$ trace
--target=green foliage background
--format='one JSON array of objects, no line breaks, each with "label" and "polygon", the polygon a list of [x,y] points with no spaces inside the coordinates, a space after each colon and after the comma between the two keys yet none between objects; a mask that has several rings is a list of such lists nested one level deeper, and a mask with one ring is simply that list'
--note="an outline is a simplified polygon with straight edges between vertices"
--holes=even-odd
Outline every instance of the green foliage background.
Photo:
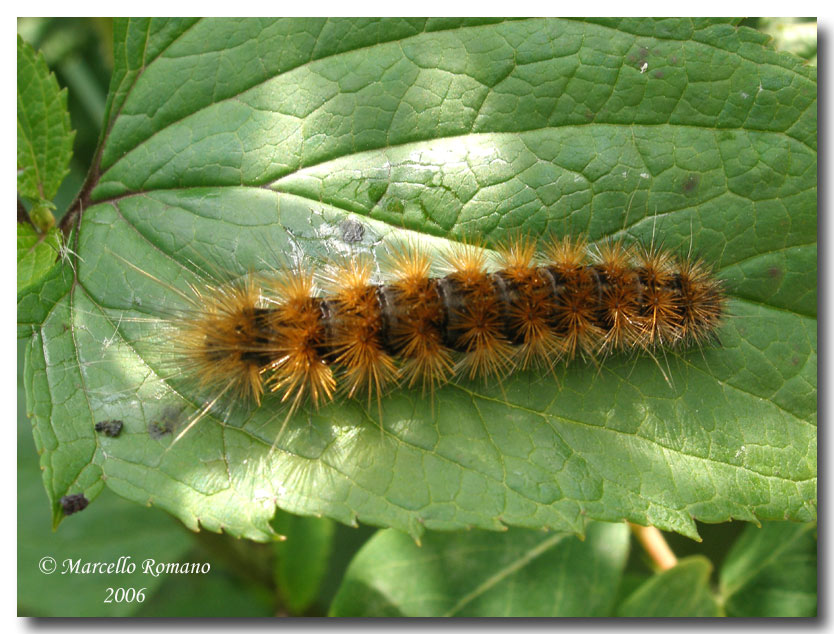
[{"label": "green foliage background", "polygon": [[[159,521],[154,557],[214,557],[216,569],[232,571],[174,589],[166,579],[141,609],[153,614],[205,612],[204,596],[236,589],[228,614],[329,612],[335,615],[721,614],[812,613],[815,609],[813,524],[774,524],[747,528],[728,555],[706,546],[656,578],[632,552],[624,524],[586,524],[588,518],[649,523],[695,537],[697,521],[788,519],[812,523],[816,516],[816,74],[796,58],[767,49],[763,36],[725,20],[457,21],[452,20],[216,21],[116,21],[114,71],[104,117],[103,151],[83,165],[94,164],[80,232],[73,235],[77,269],[57,266],[19,302],[19,323],[29,338],[25,382],[54,523],[61,521],[59,497],[80,490],[95,503],[69,522],[108,526],[97,543],[147,521]],[[509,379],[501,392],[464,381],[441,390],[433,409],[417,394],[397,392],[384,400],[386,434],[362,404],[342,403],[296,419],[275,454],[269,453],[280,422],[266,409],[206,417],[169,452],[170,438],[149,436],[149,426],[166,419],[187,420],[199,406],[201,394],[185,381],[159,381],[167,365],[145,317],[176,301],[164,284],[182,288],[199,267],[244,272],[276,253],[297,250],[315,262],[345,249],[340,226],[361,217],[366,235],[354,248],[383,256],[385,240],[413,230],[437,248],[474,232],[493,243],[512,232],[586,232],[592,240],[621,235],[648,241],[657,230],[670,248],[690,248],[716,264],[734,299],[720,348],[666,358],[671,386],[652,359],[608,359],[601,371],[579,364],[559,372],[559,382],[529,374]],[[94,589],[83,606],[33,607],[36,555],[50,540],[27,528],[38,513],[26,514],[21,551],[21,607],[27,612],[130,614],[133,606],[104,606]],[[281,532],[288,542],[266,547],[200,533],[199,545],[162,516],[117,502],[104,486],[129,499],[165,508],[188,524],[262,540]],[[273,501],[289,511],[400,528],[422,538],[422,548],[395,530],[376,533],[342,574],[365,535],[326,520],[273,514]],[[96,118],[94,70],[57,72],[70,84],[70,112]],[[74,29],[107,29],[107,25],[45,21],[18,25],[44,51]],[[550,534],[514,529],[502,534],[422,532],[507,525],[557,529]],[[94,422],[124,417],[127,431],[119,440],[94,436]],[[784,561],[795,571],[792,601],[769,601],[785,587]],[[124,253],[165,284],[154,283],[113,254]],[[114,550],[142,553],[142,546],[115,542]],[[91,135],[80,128],[74,161]],[[21,464],[33,455],[22,433]],[[73,80],[85,96],[73,104]],[[589,531],[584,543],[566,533]],[[716,566],[720,587],[709,586]]]}]

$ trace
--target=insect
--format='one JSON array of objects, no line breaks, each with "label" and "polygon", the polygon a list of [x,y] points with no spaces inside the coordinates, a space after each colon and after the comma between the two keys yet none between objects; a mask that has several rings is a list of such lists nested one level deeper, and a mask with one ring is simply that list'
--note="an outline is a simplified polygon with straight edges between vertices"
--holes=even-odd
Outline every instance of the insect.
[{"label": "insect", "polygon": [[582,238],[548,238],[539,243],[523,235],[498,246],[492,267],[486,250],[472,244],[460,244],[444,255],[437,266],[427,251],[414,244],[392,244],[386,268],[391,276],[375,282],[373,261],[367,257],[348,257],[334,263],[323,273],[301,265],[284,270],[246,275],[233,282],[192,285],[190,294],[180,293],[189,306],[171,320],[173,334],[170,345],[181,368],[210,393],[259,403],[266,392],[276,392],[291,414],[308,401],[316,408],[342,394],[349,398],[366,395],[369,403],[375,398],[381,411],[381,396],[393,387],[418,388],[429,393],[458,377],[496,381],[517,370],[535,366],[546,370],[579,357],[596,360],[618,352],[701,345],[713,337],[724,315],[725,297],[722,285],[703,262],[655,247],[610,240],[590,248]]}]

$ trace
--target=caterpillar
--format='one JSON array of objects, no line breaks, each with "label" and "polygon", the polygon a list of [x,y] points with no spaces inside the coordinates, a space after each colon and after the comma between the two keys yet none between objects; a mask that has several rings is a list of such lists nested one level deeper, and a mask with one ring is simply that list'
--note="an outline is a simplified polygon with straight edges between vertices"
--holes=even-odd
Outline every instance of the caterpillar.
[{"label": "caterpillar", "polygon": [[188,308],[175,319],[171,348],[181,368],[218,397],[227,393],[258,404],[266,392],[276,392],[291,414],[308,401],[316,408],[342,394],[350,398],[366,393],[369,402],[396,386],[432,391],[457,378],[498,380],[514,370],[535,367],[547,369],[579,357],[594,360],[617,352],[702,345],[713,338],[722,320],[726,298],[722,284],[702,260],[675,255],[662,248],[609,240],[591,248],[584,239],[548,237],[538,244],[531,237],[516,237],[497,247],[497,266],[490,267],[485,249],[464,242],[443,256],[438,274],[428,251],[409,243],[393,245],[389,252],[389,278],[381,283],[374,281],[374,263],[368,256],[345,257],[322,275],[299,263],[287,270],[248,274],[233,282],[192,285]]}]

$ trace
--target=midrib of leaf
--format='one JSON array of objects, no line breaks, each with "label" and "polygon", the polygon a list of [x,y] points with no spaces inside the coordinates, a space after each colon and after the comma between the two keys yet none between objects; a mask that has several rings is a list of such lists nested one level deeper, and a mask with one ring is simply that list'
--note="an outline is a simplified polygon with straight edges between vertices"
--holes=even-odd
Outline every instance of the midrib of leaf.
[{"label": "midrib of leaf", "polygon": [[[323,158],[319,161],[310,162],[261,184],[205,185],[147,190],[124,195],[146,194],[155,191],[186,191],[192,189],[218,188],[256,188],[274,192],[283,196],[297,197],[315,203],[324,203],[333,208],[365,217],[371,216],[374,207],[367,209],[359,205],[351,209],[336,200],[321,200],[303,192],[289,191],[280,187],[281,182],[303,172],[347,157],[376,153],[443,140],[464,139],[486,136],[495,139],[514,138],[521,134],[528,134],[542,131],[575,128],[579,129],[591,126],[596,128],[607,127],[631,128],[633,133],[633,128],[649,128],[665,126],[669,128],[688,128],[715,132],[736,131],[749,133],[753,132],[768,136],[784,136],[792,141],[802,142],[779,131],[759,130],[741,127],[719,127],[665,122],[651,123],[631,123],[625,122],[594,122],[544,126],[516,131],[473,131],[463,134],[456,133],[386,145],[334,157]],[[588,243],[592,246],[604,242],[606,238],[627,238],[630,231],[643,224],[650,222],[654,225],[666,218],[691,209],[692,205],[680,204],[635,219],[608,235]],[[756,253],[741,259],[723,262],[723,253],[721,271],[755,258],[805,246],[817,246],[816,242],[806,243],[791,243]],[[699,199],[697,204],[701,206],[727,195],[735,195],[732,190],[728,189]],[[421,229],[420,233],[455,240],[448,232],[436,231],[432,225]],[[404,230],[401,226],[393,224],[384,218],[375,221],[381,222],[396,230]],[[646,165],[646,161],[640,150],[639,143],[633,142],[633,148]],[[592,198],[589,218],[593,218],[594,210]],[[495,181],[491,186],[499,185],[504,181]],[[808,148],[815,156],[816,149]],[[578,173],[566,169],[565,172]]]},{"label": "midrib of leaf", "polygon": [[[224,185],[169,187],[152,190],[142,190],[99,200],[96,204],[112,204],[126,225],[131,227],[140,238],[159,252],[170,258],[169,254],[165,253],[129,220],[121,214],[118,208],[118,201],[146,195],[150,193],[168,191],[183,191],[207,189],[261,189],[280,196],[296,197],[313,202],[322,202],[311,197],[270,188],[275,184],[300,169],[277,179],[268,185]],[[601,244],[608,238],[626,236],[629,230],[643,223],[671,216],[689,208],[681,206],[635,220],[614,233],[589,242],[590,246]],[[817,241],[785,245],[781,247],[759,252],[740,259],[726,262],[718,271],[724,272],[747,261],[767,255],[804,247],[817,247]],[[728,296],[748,304],[816,321],[818,316],[797,310],[789,310],[781,306],[760,301],[730,292]],[[326,201],[327,206],[366,218],[367,214],[353,209],[348,209],[334,201]],[[436,232],[425,230],[418,233],[455,240],[448,232]],[[384,218],[376,220],[395,230],[408,231]],[[724,194],[722,193],[701,201],[701,205]],[[234,226],[234,221],[227,218],[222,222]],[[405,143],[388,147],[400,147],[411,143]],[[446,138],[455,138],[462,135],[454,135]],[[181,262],[171,259],[181,266]],[[321,164],[329,162],[323,160]],[[307,169],[312,166],[302,168]]]},{"label": "midrib of leaf", "polygon": [[[798,143],[816,155],[817,151],[800,140],[787,134],[783,131],[751,128],[742,126],[724,126],[720,127],[667,121],[645,122],[613,121],[578,123],[571,123],[533,127],[509,131],[497,130],[470,130],[464,133],[439,134],[418,139],[410,139],[401,143],[390,143],[362,149],[356,152],[324,157],[319,160],[300,164],[295,168],[271,177],[270,181],[259,183],[192,185],[154,189],[141,189],[114,196],[96,199],[96,203],[108,202],[127,197],[149,193],[155,191],[186,191],[191,189],[222,188],[257,188],[280,192],[281,190],[271,189],[281,181],[299,173],[328,163],[336,159],[344,159],[353,155],[368,152],[377,152],[437,141],[484,136],[494,137],[503,135],[515,137],[521,134],[563,129],[592,127],[653,128],[664,126],[671,128],[692,129],[719,132],[727,131],[746,132],[754,132],[777,137],[782,136]],[[136,151],[159,134],[202,111],[224,102],[233,100],[241,93],[232,97],[212,102],[178,120],[169,123],[138,143],[122,157],[98,177],[97,181],[101,180],[123,160],[129,157]],[[652,217],[660,218],[688,208],[676,207],[656,214]],[[728,192],[721,192],[712,197],[704,198],[700,203],[705,203],[722,196]],[[646,220],[642,218],[622,228],[626,230]],[[472,122],[474,126],[477,122],[476,116]],[[355,214],[355,210],[345,209]]]},{"label": "midrib of leaf", "polygon": [[[43,180],[41,176],[34,148],[28,135],[24,135],[24,137],[26,144],[29,149],[29,153],[34,171],[37,176],[37,187],[42,198],[43,196]],[[30,130],[32,129],[24,108],[23,115]],[[18,99],[18,112],[21,113],[21,106],[19,96]]]},{"label": "midrib of leaf", "polygon": [[767,252],[761,253],[756,253],[740,259],[732,261],[721,267],[722,271],[732,266],[739,265],[754,259],[759,258],[766,253],[768,254],[779,253],[784,251],[788,251],[792,249],[808,247],[812,247],[816,248],[818,244],[817,240],[812,242],[799,243],[786,245],[782,247],[768,250]]},{"label": "midrib of leaf", "polygon": [[528,564],[567,537],[568,535],[561,533],[552,536],[520,556],[514,561],[494,573],[480,584],[476,588],[459,599],[457,603],[442,616],[453,616],[462,610],[465,606],[486,593],[496,585]]}]

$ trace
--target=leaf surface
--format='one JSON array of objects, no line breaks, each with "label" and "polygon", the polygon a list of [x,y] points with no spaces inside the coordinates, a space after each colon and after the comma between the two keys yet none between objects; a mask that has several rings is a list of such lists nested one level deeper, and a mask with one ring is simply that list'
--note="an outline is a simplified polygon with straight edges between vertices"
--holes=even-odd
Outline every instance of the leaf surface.
[{"label": "leaf surface", "polygon": [[[129,499],[165,507],[189,525],[267,540],[275,505],[290,512],[400,528],[416,536],[426,529],[521,526],[580,532],[585,520],[632,521],[697,536],[693,518],[713,523],[732,518],[814,520],[816,511],[816,70],[766,47],[763,36],[723,20],[286,20],[211,20],[130,20],[116,22],[116,65],[107,110],[108,125],[91,199],[82,216],[77,241],[76,272],[47,310],[37,301],[18,318],[36,326],[26,375],[47,488],[53,501],[71,489],[94,494],[104,484]],[[211,399],[166,356],[163,320],[180,307],[189,283],[282,265],[297,257],[322,269],[337,256],[365,251],[382,262],[392,240],[420,239],[438,254],[468,235],[493,245],[518,231],[537,237],[584,233],[592,243],[612,236],[697,253],[724,279],[731,299],[719,345],[651,357],[606,358],[599,366],[578,362],[549,374],[518,371],[500,384],[456,380],[428,398],[418,390],[396,389],[382,399],[383,421],[364,401],[344,400],[293,416],[276,444],[287,411],[272,397],[260,408],[223,404],[205,415],[176,444],[158,429],[185,429]],[[123,418],[127,434],[105,448],[92,434],[95,421]]]}]

